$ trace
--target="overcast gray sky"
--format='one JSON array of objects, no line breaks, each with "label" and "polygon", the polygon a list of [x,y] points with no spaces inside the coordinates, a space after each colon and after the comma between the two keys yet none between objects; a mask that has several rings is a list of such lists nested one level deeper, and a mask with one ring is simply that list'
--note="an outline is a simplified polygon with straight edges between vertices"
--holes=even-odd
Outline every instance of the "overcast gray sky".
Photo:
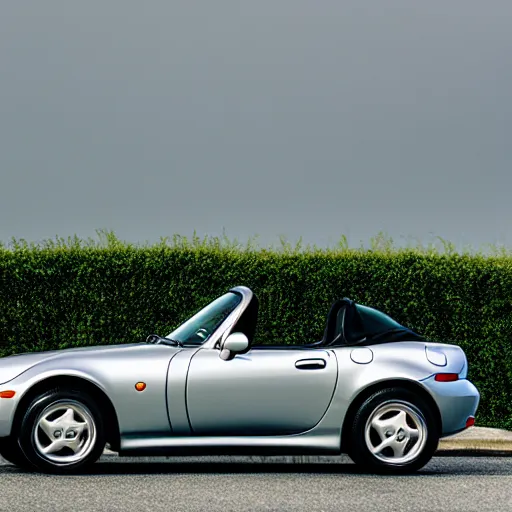
[{"label": "overcast gray sky", "polygon": [[257,234],[264,245],[276,241],[279,234],[321,245],[335,242],[345,233],[353,246],[382,230],[395,237],[414,236],[425,240],[436,234],[460,244],[512,243],[512,1],[376,0],[372,2],[332,0],[141,0],[33,1],[2,1],[0,18],[0,239],[6,241],[12,236],[35,240],[61,235],[93,236],[97,228],[113,229],[122,238],[134,241],[154,240],[173,233],[226,234],[244,239]]}]

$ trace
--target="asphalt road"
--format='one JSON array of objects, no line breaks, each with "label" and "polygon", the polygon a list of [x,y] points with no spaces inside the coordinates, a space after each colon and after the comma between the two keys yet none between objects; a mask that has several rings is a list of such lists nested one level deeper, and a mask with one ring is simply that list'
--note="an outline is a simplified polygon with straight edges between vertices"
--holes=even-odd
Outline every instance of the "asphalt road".
[{"label": "asphalt road", "polygon": [[141,459],[120,459],[116,457],[104,457],[94,468],[94,472],[87,475],[59,477],[25,473],[8,464],[0,465],[0,511],[99,511],[104,512],[129,511],[212,511],[358,511],[400,512],[405,511],[479,511],[512,511],[512,457],[485,458],[481,457],[436,457],[420,472],[414,475],[388,477],[360,474],[348,460],[343,458],[336,463],[294,464],[218,462],[195,462],[182,462]]}]

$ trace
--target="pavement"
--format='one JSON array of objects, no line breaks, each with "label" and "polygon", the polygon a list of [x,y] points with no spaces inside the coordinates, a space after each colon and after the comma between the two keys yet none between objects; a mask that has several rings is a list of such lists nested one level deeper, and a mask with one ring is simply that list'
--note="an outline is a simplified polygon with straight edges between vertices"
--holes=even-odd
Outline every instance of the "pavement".
[{"label": "pavement", "polygon": [[470,512],[512,511],[512,432],[498,429],[473,427],[461,433],[442,439],[436,454],[426,466],[416,473],[402,476],[384,476],[365,474],[345,455],[333,456],[275,456],[147,457],[125,458],[107,450],[87,474],[58,476],[25,472],[0,459],[0,512],[48,511],[55,512],[84,511],[88,512],[201,511],[219,512],[238,511],[357,512],[433,511]]},{"label": "pavement", "polygon": [[435,457],[417,474],[402,476],[383,476],[364,474],[345,456],[337,463],[298,464],[248,463],[160,462],[104,456],[93,467],[89,474],[58,476],[24,472],[10,465],[0,466],[0,512],[117,512],[155,512],[164,511],[195,512],[266,511],[295,512],[392,512],[403,511],[432,512],[481,512],[512,511],[512,457]]}]

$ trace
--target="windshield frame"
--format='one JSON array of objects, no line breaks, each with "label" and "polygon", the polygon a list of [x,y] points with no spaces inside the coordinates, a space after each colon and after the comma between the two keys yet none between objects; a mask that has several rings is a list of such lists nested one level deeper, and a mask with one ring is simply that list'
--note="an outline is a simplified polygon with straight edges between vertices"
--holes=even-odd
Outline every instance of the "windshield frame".
[{"label": "windshield frame", "polygon": [[229,335],[231,330],[247,307],[251,300],[253,295],[252,291],[248,288],[243,286],[238,286],[231,289],[226,293],[218,297],[208,304],[182,323],[165,337],[170,340],[175,339],[181,341],[179,337],[176,337],[176,333],[188,323],[192,323],[196,317],[202,314],[206,310],[212,306],[212,304],[231,293],[240,296],[241,299],[228,315],[216,327],[216,328],[204,342],[200,343],[191,343],[183,342],[184,346],[188,348],[217,348],[224,339]]}]

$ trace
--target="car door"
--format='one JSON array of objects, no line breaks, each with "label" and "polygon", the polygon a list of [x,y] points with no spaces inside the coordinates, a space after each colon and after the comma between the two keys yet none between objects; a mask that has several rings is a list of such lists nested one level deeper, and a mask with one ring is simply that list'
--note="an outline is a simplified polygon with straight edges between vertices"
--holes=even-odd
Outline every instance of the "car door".
[{"label": "car door", "polygon": [[247,354],[239,355],[228,361],[220,359],[218,349],[200,349],[191,358],[187,377],[186,392],[186,404],[188,416],[193,433],[201,435],[273,435],[299,433],[312,428],[318,423],[328,409],[336,385],[338,368],[334,352],[318,349],[282,348],[252,348]]}]

